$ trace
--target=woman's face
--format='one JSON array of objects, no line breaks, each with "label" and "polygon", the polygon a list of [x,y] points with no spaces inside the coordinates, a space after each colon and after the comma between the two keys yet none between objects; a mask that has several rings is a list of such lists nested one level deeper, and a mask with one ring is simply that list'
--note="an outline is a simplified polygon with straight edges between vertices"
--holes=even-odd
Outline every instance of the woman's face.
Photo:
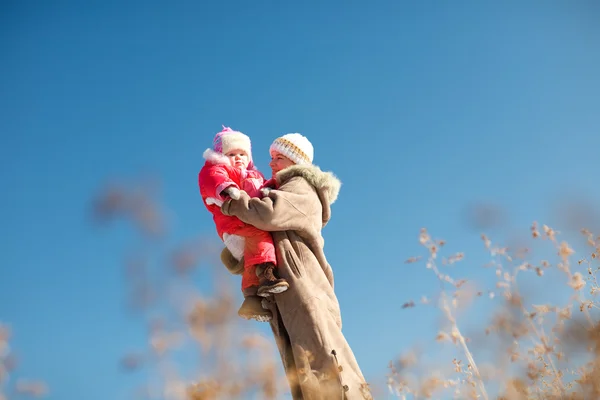
[{"label": "woman's face", "polygon": [[271,154],[271,161],[269,165],[272,171],[272,176],[274,177],[276,173],[290,166],[294,165],[294,162],[289,159],[277,151],[273,151]]}]

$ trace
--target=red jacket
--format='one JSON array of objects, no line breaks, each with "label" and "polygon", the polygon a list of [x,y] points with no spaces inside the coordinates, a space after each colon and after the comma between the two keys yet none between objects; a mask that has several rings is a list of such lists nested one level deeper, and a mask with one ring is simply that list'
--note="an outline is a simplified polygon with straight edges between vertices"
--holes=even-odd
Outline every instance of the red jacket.
[{"label": "red jacket", "polygon": [[236,217],[222,215],[220,207],[225,199],[219,194],[228,187],[233,186],[246,192],[250,197],[258,197],[260,194],[260,189],[265,181],[263,174],[256,169],[252,164],[248,170],[243,170],[233,167],[227,157],[208,148],[204,153],[204,157],[206,161],[199,173],[199,188],[201,196],[205,205],[213,217],[219,237],[223,239],[223,233],[234,234],[239,229],[243,228],[246,225]]}]

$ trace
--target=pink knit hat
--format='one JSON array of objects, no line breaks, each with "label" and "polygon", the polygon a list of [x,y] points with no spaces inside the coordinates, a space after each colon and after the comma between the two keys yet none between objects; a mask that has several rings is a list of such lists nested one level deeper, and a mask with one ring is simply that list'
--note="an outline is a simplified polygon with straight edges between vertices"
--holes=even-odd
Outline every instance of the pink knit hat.
[{"label": "pink knit hat", "polygon": [[240,131],[235,131],[228,127],[223,126],[223,130],[215,135],[213,142],[213,150],[219,153],[225,154],[232,150],[240,149],[246,152],[250,161],[249,168],[252,164],[251,142],[249,137]]}]

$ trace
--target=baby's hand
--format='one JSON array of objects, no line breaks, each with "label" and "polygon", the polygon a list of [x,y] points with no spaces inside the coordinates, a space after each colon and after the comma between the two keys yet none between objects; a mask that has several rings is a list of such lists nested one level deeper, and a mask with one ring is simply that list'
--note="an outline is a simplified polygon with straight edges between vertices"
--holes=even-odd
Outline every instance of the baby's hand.
[{"label": "baby's hand", "polygon": [[260,189],[260,194],[261,192],[262,197],[267,197],[272,189],[268,187],[267,187]]},{"label": "baby's hand", "polygon": [[232,186],[225,189],[225,191],[233,200],[237,200],[241,198],[240,197],[241,194],[239,189],[235,187]]}]

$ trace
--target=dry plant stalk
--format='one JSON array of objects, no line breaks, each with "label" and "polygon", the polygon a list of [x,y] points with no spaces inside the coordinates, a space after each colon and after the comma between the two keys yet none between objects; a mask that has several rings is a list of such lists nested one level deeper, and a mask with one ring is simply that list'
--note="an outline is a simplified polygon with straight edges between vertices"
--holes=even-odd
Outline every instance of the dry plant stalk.
[{"label": "dry plant stalk", "polygon": [[[600,398],[600,321],[598,312],[600,305],[597,296],[600,292],[597,277],[599,270],[600,239],[587,230],[582,230],[589,250],[584,257],[574,262],[575,251],[567,242],[558,240],[559,232],[545,225],[540,229],[535,222],[531,228],[531,236],[535,242],[541,240],[550,244],[557,257],[554,265],[545,259],[536,264],[522,261],[529,252],[527,248],[511,253],[511,249],[494,246],[488,236],[482,235],[482,240],[492,259],[487,267],[493,267],[498,280],[493,289],[465,292],[466,280],[457,280],[442,272],[436,263],[440,249],[446,242],[432,239],[424,228],[420,234],[420,243],[428,249],[429,255],[426,265],[435,275],[441,285],[438,306],[449,328],[438,333],[436,341],[453,343],[455,358],[451,361],[436,360],[435,365],[426,367],[436,372],[417,377],[413,372],[419,365],[418,361],[390,363],[389,390],[399,398],[480,398],[487,399],[491,396],[504,400],[553,399],[585,399]],[[464,336],[458,326],[456,312],[464,298],[483,298],[485,292],[491,300],[500,294],[504,301],[501,306],[492,310],[492,324],[479,334],[480,343],[476,346]],[[529,304],[517,284],[517,279],[544,279],[551,271],[557,271],[565,277],[564,293],[556,293],[556,299],[568,295],[568,302],[562,306],[547,304]],[[479,367],[475,361],[476,355],[486,349],[495,349],[492,360]],[[443,265],[449,266],[463,259],[464,255],[459,253],[442,261]],[[412,263],[418,261],[419,257],[411,257],[407,262]],[[462,364],[462,356],[466,359],[467,365]],[[429,300],[421,303],[431,304]],[[414,305],[413,300],[406,303]]]},{"label": "dry plant stalk", "polygon": [[8,325],[0,323],[0,400],[7,400],[12,397],[19,396],[24,396],[34,398],[42,398],[50,392],[45,382],[37,380],[28,380],[20,379],[15,382],[11,382],[11,373],[17,368],[17,360],[10,347],[10,340],[12,333]]}]

